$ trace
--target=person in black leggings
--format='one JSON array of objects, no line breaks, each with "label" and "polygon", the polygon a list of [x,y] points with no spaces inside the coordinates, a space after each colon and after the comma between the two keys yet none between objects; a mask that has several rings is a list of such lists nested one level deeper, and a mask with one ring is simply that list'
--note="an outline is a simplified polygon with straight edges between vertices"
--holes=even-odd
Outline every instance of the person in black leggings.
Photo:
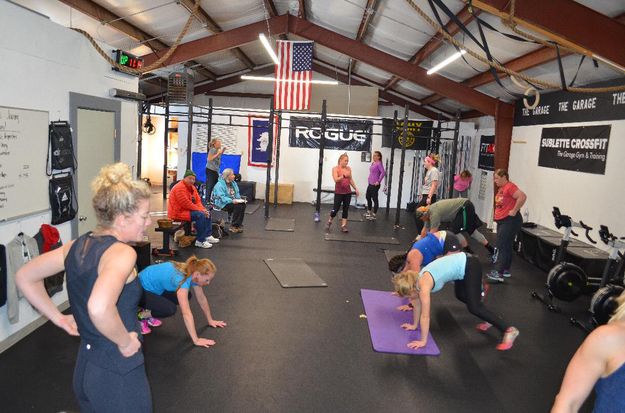
[{"label": "person in black leggings", "polygon": [[410,301],[413,307],[413,323],[405,323],[400,326],[406,330],[415,330],[420,327],[421,338],[407,344],[409,348],[417,349],[426,346],[430,325],[431,293],[441,290],[446,282],[455,281],[455,294],[458,299],[465,303],[470,313],[483,320],[476,328],[481,331],[486,331],[493,325],[503,333],[502,342],[497,346],[497,350],[510,350],[519,332],[517,328],[508,325],[499,317],[487,309],[482,302],[482,269],[478,259],[464,252],[459,252],[446,255],[433,261],[418,272],[412,271],[401,272],[393,277],[393,283],[397,294],[402,297],[410,297]]},{"label": "person in black leggings", "polygon": [[326,231],[330,230],[333,221],[342,205],[341,226],[341,232],[348,232],[347,226],[348,210],[351,199],[351,187],[353,187],[357,198],[359,196],[359,192],[356,186],[353,178],[351,169],[348,165],[349,159],[347,153],[343,153],[339,158],[337,166],[333,167],[332,172],[332,176],[335,183],[335,192],[333,209],[330,213],[329,219],[326,225]]}]

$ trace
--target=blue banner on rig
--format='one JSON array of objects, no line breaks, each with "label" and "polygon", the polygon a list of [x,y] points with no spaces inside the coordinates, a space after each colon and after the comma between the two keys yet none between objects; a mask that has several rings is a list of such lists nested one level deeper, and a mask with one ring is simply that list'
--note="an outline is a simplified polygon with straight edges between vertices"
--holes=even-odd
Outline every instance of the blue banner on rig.
[{"label": "blue banner on rig", "polygon": [[[339,119],[327,119],[326,123],[325,140],[325,149],[331,149],[349,151],[370,151],[372,135],[373,121],[369,120]],[[312,148],[319,148],[321,137],[321,120],[314,118],[291,117],[289,129],[289,147]]]},{"label": "blue banner on rig", "polygon": [[543,128],[541,136],[538,166],[550,168],[597,174],[605,174],[605,168],[607,159],[609,138],[611,129],[611,125],[599,125],[595,126],[554,128]]},{"label": "blue banner on rig", "polygon": [[[269,117],[250,115],[248,117],[248,166],[267,167],[269,159]],[[278,118],[275,116],[274,123],[274,141],[277,134],[277,124]],[[272,144],[273,154],[272,160],[275,159],[276,147],[275,140]]]}]

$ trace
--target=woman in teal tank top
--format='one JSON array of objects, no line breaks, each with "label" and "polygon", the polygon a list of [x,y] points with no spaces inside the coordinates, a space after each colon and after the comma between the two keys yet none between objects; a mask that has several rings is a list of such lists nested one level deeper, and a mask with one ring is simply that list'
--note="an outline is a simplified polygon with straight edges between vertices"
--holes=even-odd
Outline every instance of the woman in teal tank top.
[{"label": "woman in teal tank top", "polygon": [[401,328],[408,330],[415,330],[419,328],[421,333],[420,338],[407,344],[408,348],[417,349],[423,347],[427,344],[430,325],[431,299],[431,293],[441,290],[446,283],[453,281],[455,289],[456,298],[465,303],[469,312],[485,321],[477,326],[478,330],[485,331],[494,326],[503,333],[502,342],[497,346],[497,350],[509,350],[512,346],[519,333],[518,329],[509,325],[502,319],[487,309],[482,302],[482,269],[478,259],[464,252],[459,252],[446,255],[433,261],[418,272],[412,271],[405,271],[394,276],[393,281],[396,293],[402,297],[409,297],[413,308],[413,323],[402,324]]},{"label": "woman in teal tank top", "polygon": [[560,391],[557,395],[551,413],[574,412],[578,411],[594,387],[596,398],[593,413],[625,412],[625,394],[623,390],[625,386],[625,293],[622,293],[617,300],[619,305],[608,324],[596,328],[584,341],[573,357],[567,368]]}]

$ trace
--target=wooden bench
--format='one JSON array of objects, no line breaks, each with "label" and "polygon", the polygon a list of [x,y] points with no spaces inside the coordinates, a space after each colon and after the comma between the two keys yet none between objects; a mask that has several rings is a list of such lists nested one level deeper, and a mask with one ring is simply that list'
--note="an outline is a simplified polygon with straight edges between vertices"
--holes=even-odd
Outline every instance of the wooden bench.
[{"label": "wooden bench", "polygon": [[155,228],[155,232],[161,232],[163,235],[163,241],[162,248],[152,248],[152,255],[157,256],[175,256],[178,251],[170,247],[170,237],[177,231],[181,229],[185,229],[185,234],[191,234],[191,221],[174,221],[171,227],[159,227]]}]

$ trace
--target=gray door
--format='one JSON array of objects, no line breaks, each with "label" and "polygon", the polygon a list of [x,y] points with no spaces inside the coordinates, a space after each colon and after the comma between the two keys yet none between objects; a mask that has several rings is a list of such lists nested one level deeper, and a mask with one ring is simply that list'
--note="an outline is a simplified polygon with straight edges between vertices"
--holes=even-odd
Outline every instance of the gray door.
[{"label": "gray door", "polygon": [[92,197],[91,183],[104,165],[114,163],[115,135],[115,112],[111,112],[83,109],[77,109],[77,158],[78,162],[77,177],[77,194],[79,209],[78,235],[95,229],[97,222],[91,203]]}]

